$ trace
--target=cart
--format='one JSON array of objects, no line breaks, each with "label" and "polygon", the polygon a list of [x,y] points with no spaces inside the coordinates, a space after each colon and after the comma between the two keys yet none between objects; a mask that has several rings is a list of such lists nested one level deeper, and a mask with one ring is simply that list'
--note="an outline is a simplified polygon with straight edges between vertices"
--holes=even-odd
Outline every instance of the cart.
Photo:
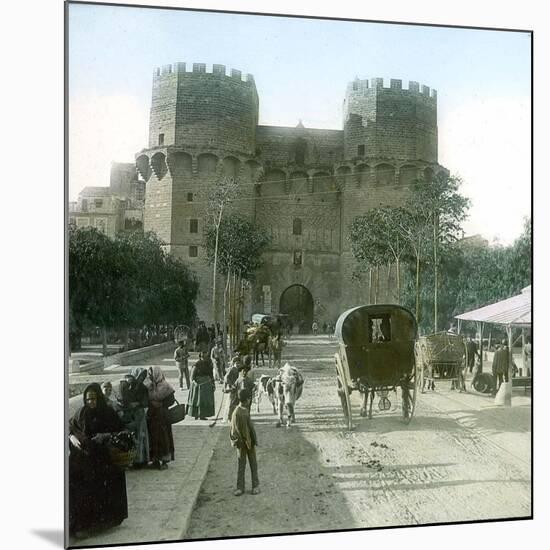
[{"label": "cart", "polygon": [[401,391],[401,411],[404,421],[408,424],[413,416],[416,401],[418,377],[416,373],[415,350],[415,342],[417,334],[417,324],[414,315],[407,309],[398,305],[367,305],[355,307],[341,314],[336,324],[335,333],[339,346],[335,358],[337,381],[337,387],[348,429],[353,429],[352,411],[350,395],[357,390],[362,396],[362,403],[359,416],[371,418],[374,399],[378,396],[378,409],[384,412],[393,408],[389,396],[392,391],[397,398],[397,389]]},{"label": "cart", "polygon": [[419,338],[416,347],[417,363],[419,367],[420,375],[420,383],[421,391],[424,392],[427,383],[428,389],[435,387],[435,380],[449,380],[451,384],[451,389],[459,389],[463,386],[461,378],[461,369],[465,366],[466,349],[464,338],[460,335],[450,332],[440,332],[424,336]]}]

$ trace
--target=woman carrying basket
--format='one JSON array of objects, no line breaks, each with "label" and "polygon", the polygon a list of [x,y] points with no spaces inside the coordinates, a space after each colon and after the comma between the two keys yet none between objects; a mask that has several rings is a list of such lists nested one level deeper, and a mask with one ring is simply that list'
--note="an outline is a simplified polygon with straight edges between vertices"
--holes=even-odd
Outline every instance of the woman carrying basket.
[{"label": "woman carrying basket", "polygon": [[111,435],[124,429],[123,425],[113,408],[107,405],[99,384],[94,383],[87,386],[83,394],[83,405],[69,421],[70,454],[69,459],[69,533],[79,538],[87,536],[90,532],[109,528],[120,524],[128,515],[126,483],[124,470],[112,463],[108,445]]}]

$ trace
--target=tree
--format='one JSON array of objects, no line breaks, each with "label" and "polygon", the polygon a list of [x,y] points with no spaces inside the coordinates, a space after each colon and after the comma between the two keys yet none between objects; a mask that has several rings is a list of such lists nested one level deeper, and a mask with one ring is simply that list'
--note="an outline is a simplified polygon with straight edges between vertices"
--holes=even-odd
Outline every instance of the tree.
[{"label": "tree", "polygon": [[214,228],[215,234],[213,254],[213,259],[212,312],[216,336],[217,337],[218,326],[217,295],[217,271],[219,239],[219,232],[224,213],[227,207],[235,197],[238,190],[238,184],[234,178],[225,178],[214,187],[209,197],[208,210],[208,215],[210,219],[210,225]]},{"label": "tree", "polygon": [[152,324],[156,325],[173,323],[194,317],[198,284],[186,266],[163,250],[163,244],[153,233],[121,235],[113,240],[93,228],[77,229],[72,227],[69,231],[69,311],[71,342],[71,349],[77,349],[84,326],[100,326],[103,334],[103,353],[106,354],[107,329],[125,329],[128,338],[128,330]]},{"label": "tree", "polygon": [[78,345],[78,336],[86,324],[101,327],[103,338],[103,353],[106,354],[107,338],[106,332],[108,327],[119,327],[127,324],[131,301],[132,289],[125,284],[125,280],[135,267],[130,262],[125,250],[101,232],[94,228],[83,228],[79,229],[71,227],[69,231],[69,300],[70,318],[74,323],[73,333],[76,337],[72,343]]},{"label": "tree", "polygon": [[[378,295],[378,275],[379,267],[387,261],[390,253],[387,244],[388,235],[385,232],[386,227],[383,216],[380,209],[372,209],[365,214],[354,219],[350,226],[349,234],[348,238],[351,245],[352,252],[359,265],[359,272],[355,272],[357,276],[361,271],[368,271],[369,275],[369,302],[377,303]],[[373,269],[376,274],[376,284],[373,284]],[[373,287],[376,289],[373,294]]]},{"label": "tree", "polygon": [[164,243],[152,232],[147,232],[143,234],[135,232],[128,235],[120,235],[116,240],[121,248],[127,249],[126,255],[134,265],[134,269],[128,271],[127,284],[134,289],[131,326],[155,325],[175,323],[191,319],[195,316],[195,308],[194,304],[198,290],[198,282],[184,263],[168,253],[164,250]]},{"label": "tree", "polygon": [[[414,306],[416,319],[419,323],[422,317],[421,310],[421,294],[422,290],[421,277],[422,268],[426,265],[425,259],[428,253],[427,245],[430,237],[430,228],[429,219],[422,210],[402,208],[398,208],[394,217],[396,230],[405,240],[408,245],[408,252],[412,261],[407,262],[408,266],[414,265]],[[408,260],[409,256],[404,259]]]},{"label": "tree", "polygon": [[449,246],[457,240],[462,233],[462,222],[466,219],[470,201],[458,192],[462,182],[460,178],[443,173],[439,173],[431,181],[417,180],[413,186],[413,191],[406,203],[405,208],[411,212],[417,219],[423,233],[428,224],[431,228],[431,235],[433,272],[434,276],[433,285],[434,298],[433,305],[434,332],[438,331],[438,301],[440,257],[441,247]]},{"label": "tree", "polygon": [[229,316],[231,320],[230,327],[230,334],[232,345],[237,336],[240,318],[242,311],[242,297],[244,284],[253,280],[257,271],[262,265],[262,254],[270,242],[270,238],[268,234],[240,215],[231,215],[223,218],[217,228],[213,225],[208,226],[205,233],[207,256],[210,263],[217,261],[217,270],[226,277],[226,284],[224,294],[224,303],[228,297],[230,307]]},{"label": "tree", "polygon": [[508,269],[510,290],[514,293],[518,292],[527,285],[531,284],[532,272],[532,228],[531,219],[526,217],[523,224],[523,230],[521,234],[512,245]]}]

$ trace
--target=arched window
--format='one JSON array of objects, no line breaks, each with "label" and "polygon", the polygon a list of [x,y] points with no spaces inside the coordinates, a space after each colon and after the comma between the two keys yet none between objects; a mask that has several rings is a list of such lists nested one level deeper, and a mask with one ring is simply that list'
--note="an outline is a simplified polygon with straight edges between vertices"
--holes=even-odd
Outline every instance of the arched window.
[{"label": "arched window", "polygon": [[293,235],[302,235],[302,220],[299,218],[294,218],[293,223]]}]

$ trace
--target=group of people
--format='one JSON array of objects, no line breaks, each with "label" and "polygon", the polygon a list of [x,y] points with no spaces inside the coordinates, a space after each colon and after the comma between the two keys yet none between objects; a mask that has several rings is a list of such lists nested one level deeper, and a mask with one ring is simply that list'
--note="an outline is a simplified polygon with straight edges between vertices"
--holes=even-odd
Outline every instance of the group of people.
[{"label": "group of people", "polygon": [[[491,370],[494,381],[493,394],[496,394],[503,382],[509,382],[510,376],[515,377],[518,373],[518,368],[510,352],[507,339],[502,339],[499,343],[493,357]],[[473,374],[472,384],[473,384],[481,361],[481,357],[478,344],[472,336],[469,336],[465,342],[466,354],[465,368],[459,369],[459,377],[458,381],[460,390],[465,392],[465,370]],[[523,351],[524,358],[523,361],[525,373],[528,377],[531,376],[531,338],[527,336]]]},{"label": "group of people", "polygon": [[[133,367],[114,389],[112,382],[91,383],[84,389],[82,405],[69,420],[69,532],[74,536],[79,537],[120,524],[128,515],[125,469],[113,461],[111,449],[121,435],[131,435],[133,461],[128,466],[134,469],[149,467],[164,470],[175,457],[172,428],[169,418],[169,408],[175,401],[175,389],[167,380],[160,366],[145,367]],[[224,420],[229,421],[231,444],[237,449],[238,467],[236,496],[244,493],[244,473],[248,460],[252,473],[252,492],[259,493],[259,486],[255,448],[258,440],[249,414],[255,388],[254,379],[249,375],[252,364],[252,356],[240,354],[236,349],[228,366],[222,343],[218,340],[208,352],[199,351],[197,363],[189,370],[190,354],[185,341],[180,341],[173,355],[179,372],[179,385],[189,390],[186,414],[196,419],[206,419],[215,415],[214,391],[216,381],[223,384],[223,390],[229,397],[228,413]]]},{"label": "group of people", "polygon": [[69,420],[69,532],[74,536],[86,535],[91,531],[101,530],[120,524],[128,515],[125,472],[112,458],[113,447],[122,435],[131,435],[134,443],[128,451],[132,450],[133,460],[130,466],[137,469],[149,466],[162,470],[167,468],[168,462],[174,460],[174,443],[171,426],[168,416],[168,409],[175,401],[174,390],[159,365],[147,368],[135,367],[119,383],[115,397],[111,381],[101,385],[94,383],[88,385],[83,392],[83,404]]}]

